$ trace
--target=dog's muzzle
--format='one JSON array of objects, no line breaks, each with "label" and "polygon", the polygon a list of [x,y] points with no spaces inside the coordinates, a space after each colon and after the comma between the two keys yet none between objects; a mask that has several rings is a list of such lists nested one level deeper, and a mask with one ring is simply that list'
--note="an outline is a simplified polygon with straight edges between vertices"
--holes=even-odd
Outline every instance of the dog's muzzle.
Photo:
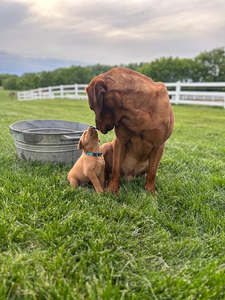
[{"label": "dog's muzzle", "polygon": [[107,124],[105,127],[105,133],[108,133],[111,129],[110,125]]}]

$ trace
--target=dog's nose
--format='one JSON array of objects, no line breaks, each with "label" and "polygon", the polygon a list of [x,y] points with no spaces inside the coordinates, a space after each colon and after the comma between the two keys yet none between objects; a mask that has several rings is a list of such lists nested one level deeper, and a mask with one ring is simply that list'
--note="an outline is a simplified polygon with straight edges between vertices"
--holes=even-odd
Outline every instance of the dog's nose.
[{"label": "dog's nose", "polygon": [[110,131],[110,126],[107,124],[105,127],[105,132],[108,133],[106,132]]},{"label": "dog's nose", "polygon": [[90,127],[93,129],[97,129],[95,127],[91,125]]}]

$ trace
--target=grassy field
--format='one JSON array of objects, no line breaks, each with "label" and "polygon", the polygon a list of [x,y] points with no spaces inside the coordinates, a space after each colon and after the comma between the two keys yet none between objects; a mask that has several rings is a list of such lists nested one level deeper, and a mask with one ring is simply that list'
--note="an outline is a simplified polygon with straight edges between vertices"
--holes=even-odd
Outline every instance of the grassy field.
[{"label": "grassy field", "polygon": [[[70,188],[66,177],[71,166],[23,162],[17,156],[12,136],[9,131],[9,124],[20,120],[46,118],[67,120],[94,124],[94,114],[88,107],[87,101],[64,100],[10,101],[7,92],[0,90],[0,299],[77,299],[81,300],[138,299],[225,299],[225,110],[217,108],[190,106],[173,106],[176,120],[173,134],[167,143],[165,151],[158,170],[156,184],[158,195],[154,197],[144,191],[145,177],[138,177],[131,183],[122,179],[119,197],[109,193],[96,194],[92,188]],[[114,134],[100,135],[101,143],[112,140]]]}]

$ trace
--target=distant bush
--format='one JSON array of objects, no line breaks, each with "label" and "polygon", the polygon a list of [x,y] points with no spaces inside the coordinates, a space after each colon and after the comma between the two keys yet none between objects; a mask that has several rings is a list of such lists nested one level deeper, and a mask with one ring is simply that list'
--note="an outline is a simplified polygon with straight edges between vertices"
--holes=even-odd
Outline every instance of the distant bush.
[{"label": "distant bush", "polygon": [[18,89],[17,82],[18,77],[16,76],[13,76],[9,77],[5,79],[3,79],[2,84],[3,88],[6,90],[16,90]]}]

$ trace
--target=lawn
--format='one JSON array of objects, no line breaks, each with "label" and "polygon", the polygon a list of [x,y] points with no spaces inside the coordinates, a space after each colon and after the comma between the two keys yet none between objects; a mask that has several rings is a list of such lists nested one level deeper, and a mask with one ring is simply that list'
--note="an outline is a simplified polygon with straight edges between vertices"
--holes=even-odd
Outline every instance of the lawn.
[{"label": "lawn", "polygon": [[[166,148],[157,173],[156,186],[158,194],[154,197],[144,191],[145,176],[135,178],[134,182],[127,182],[122,178],[119,197],[110,193],[96,194],[92,188],[71,188],[66,179],[71,166],[59,164],[47,164],[23,162],[17,156],[12,136],[9,131],[9,124],[20,120],[46,118],[66,120],[94,124],[94,114],[88,107],[87,101],[67,100],[41,100],[20,102],[9,98],[7,92],[0,90],[0,299],[77,299],[81,300],[138,299],[225,299],[225,110],[219,108],[190,106],[173,106],[175,117],[175,126],[173,134],[166,144]],[[102,143],[113,139],[113,131],[106,135],[99,135]]]}]

